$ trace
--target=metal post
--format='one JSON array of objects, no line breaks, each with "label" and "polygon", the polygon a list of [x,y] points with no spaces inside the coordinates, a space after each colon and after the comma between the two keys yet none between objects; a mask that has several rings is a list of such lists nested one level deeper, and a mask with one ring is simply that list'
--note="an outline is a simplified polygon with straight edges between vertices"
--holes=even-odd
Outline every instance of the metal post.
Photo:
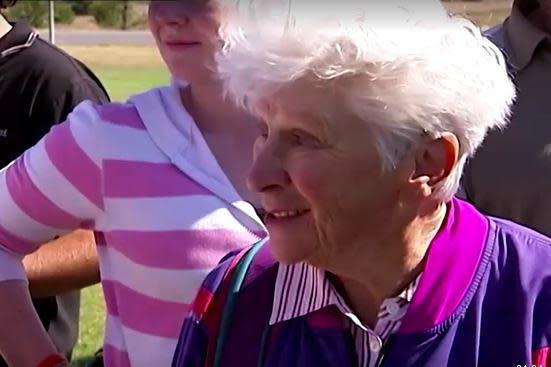
[{"label": "metal post", "polygon": [[50,43],[55,44],[55,16],[54,0],[49,0],[49,39]]}]

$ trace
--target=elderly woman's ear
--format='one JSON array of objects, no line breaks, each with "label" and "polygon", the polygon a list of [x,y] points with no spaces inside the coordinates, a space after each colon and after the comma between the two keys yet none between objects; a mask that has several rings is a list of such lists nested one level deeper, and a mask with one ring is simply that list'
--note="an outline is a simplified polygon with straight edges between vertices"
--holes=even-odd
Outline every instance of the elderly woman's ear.
[{"label": "elderly woman's ear", "polygon": [[459,143],[458,139],[453,133],[445,132],[436,138],[432,137],[425,137],[417,147],[415,157],[415,167],[412,175],[409,181],[419,186],[423,190],[424,196],[430,196],[435,185],[447,178],[454,167],[457,163],[459,154]]}]

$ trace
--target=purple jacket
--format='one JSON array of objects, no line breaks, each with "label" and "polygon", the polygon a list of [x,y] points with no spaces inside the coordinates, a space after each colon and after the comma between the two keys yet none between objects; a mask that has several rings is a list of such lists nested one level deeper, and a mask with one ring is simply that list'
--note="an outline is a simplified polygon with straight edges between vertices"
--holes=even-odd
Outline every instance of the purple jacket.
[{"label": "purple jacket", "polygon": [[[385,347],[380,365],[391,367],[425,366],[436,367],[494,366],[501,367],[532,365],[551,367],[551,240],[533,231],[510,222],[484,216],[468,203],[453,198],[444,225],[431,244],[419,285],[398,332]],[[268,327],[278,266],[271,256],[268,247],[264,246],[255,256],[236,297],[225,343],[219,348],[221,353],[220,366],[254,367],[333,366],[357,366],[353,341],[338,311],[328,307],[317,312]],[[223,308],[232,290],[228,285],[241,254],[230,255],[207,278],[196,299],[193,311],[185,321],[172,367],[200,367],[213,365]]]}]

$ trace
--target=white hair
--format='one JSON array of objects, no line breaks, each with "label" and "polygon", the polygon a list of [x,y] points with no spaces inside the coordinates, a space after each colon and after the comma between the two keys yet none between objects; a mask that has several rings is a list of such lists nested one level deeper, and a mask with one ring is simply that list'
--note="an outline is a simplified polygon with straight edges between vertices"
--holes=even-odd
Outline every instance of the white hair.
[{"label": "white hair", "polygon": [[447,15],[437,0],[343,0],[339,1],[311,0],[240,0],[234,10],[222,23],[220,32],[225,45],[217,57],[218,70],[224,82],[227,93],[239,103],[254,111],[278,91],[302,80],[335,85],[347,112],[368,123],[374,132],[374,140],[386,170],[394,167],[409,147],[414,146],[424,134],[436,137],[447,131],[456,135],[460,143],[459,160],[450,175],[435,188],[434,197],[446,201],[456,192],[466,159],[474,154],[489,128],[505,126],[515,94],[514,86],[508,77],[503,56],[497,48],[482,36],[478,28],[471,23]]}]

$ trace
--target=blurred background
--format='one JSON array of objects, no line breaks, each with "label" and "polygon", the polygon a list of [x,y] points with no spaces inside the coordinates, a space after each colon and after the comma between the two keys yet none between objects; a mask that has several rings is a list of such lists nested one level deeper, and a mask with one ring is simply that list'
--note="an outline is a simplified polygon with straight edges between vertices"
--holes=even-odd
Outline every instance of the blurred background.
[{"label": "blurred background", "polygon": [[[53,7],[53,18],[55,22],[55,43],[67,52],[87,64],[101,79],[113,100],[124,100],[130,95],[157,85],[167,84],[169,77],[156,50],[153,39],[147,30],[147,1],[138,1],[124,0],[114,1],[96,0],[57,0],[53,2],[37,0],[19,0],[16,6],[7,11],[8,18],[12,20],[24,20],[38,30],[44,39],[49,39],[49,10]],[[84,366],[102,343],[104,320],[104,305],[100,287],[94,286],[84,290],[81,306],[81,319],[79,343],[74,355],[76,365]],[[500,23],[510,11],[512,0],[487,0],[453,1],[443,1],[449,12],[467,17],[485,29]]]}]

